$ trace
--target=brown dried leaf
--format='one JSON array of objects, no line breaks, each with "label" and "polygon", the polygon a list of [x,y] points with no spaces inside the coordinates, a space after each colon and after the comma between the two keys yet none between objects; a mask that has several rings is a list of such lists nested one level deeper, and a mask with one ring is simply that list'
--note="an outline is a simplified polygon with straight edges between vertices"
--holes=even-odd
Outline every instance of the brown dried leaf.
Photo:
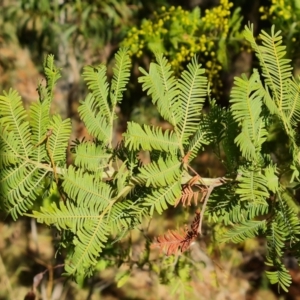
[{"label": "brown dried leaf", "polygon": [[198,184],[200,177],[199,175],[195,175],[194,177],[190,179],[190,181],[182,186],[182,190],[181,197],[176,201],[174,206],[176,207],[181,201],[184,207],[185,205],[191,206],[191,203],[194,198],[194,202],[196,206],[197,204],[200,191],[202,194],[200,201],[201,203],[205,197],[207,190],[207,189],[202,187]]},{"label": "brown dried leaf", "polygon": [[195,216],[193,221],[191,225],[191,228],[194,235],[197,236],[198,234],[198,229],[200,221],[200,211],[199,209],[195,212]]},{"label": "brown dried leaf", "polygon": [[156,242],[151,245],[151,248],[158,248],[162,251],[168,256],[174,254],[175,254],[179,251],[184,252],[188,249],[193,241],[194,241],[198,234],[198,229],[200,218],[200,213],[198,210],[192,223],[190,231],[181,229],[178,231],[172,231],[170,230],[165,234],[156,238]]},{"label": "brown dried leaf", "polygon": [[174,254],[176,254],[179,250],[183,252],[188,249],[191,242],[192,242],[191,237],[189,233],[182,230],[178,231],[173,231],[169,230],[168,233],[165,234],[157,238],[157,242],[152,244],[152,248],[158,248],[168,256]]}]

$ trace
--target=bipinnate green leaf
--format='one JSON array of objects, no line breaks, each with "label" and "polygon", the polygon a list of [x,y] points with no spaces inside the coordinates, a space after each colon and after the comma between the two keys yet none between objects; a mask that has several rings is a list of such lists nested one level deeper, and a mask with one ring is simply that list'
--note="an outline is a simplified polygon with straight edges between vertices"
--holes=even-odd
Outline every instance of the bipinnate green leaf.
[{"label": "bipinnate green leaf", "polygon": [[200,124],[199,124],[196,132],[192,139],[190,141],[188,152],[190,152],[189,159],[189,161],[196,157],[199,152],[199,150],[210,144],[211,140],[209,136],[209,131],[208,133],[205,127]]},{"label": "bipinnate green leaf", "polygon": [[122,48],[116,53],[115,58],[115,65],[113,69],[113,76],[111,84],[110,92],[110,96],[111,102],[114,108],[118,103],[120,103],[121,102],[123,97],[123,93],[126,89],[126,86],[129,80],[130,75],[131,61],[130,57],[128,53],[128,49]]},{"label": "bipinnate green leaf", "polygon": [[85,142],[83,142],[76,146],[75,152],[76,151],[74,159],[74,164],[79,167],[90,171],[97,171],[102,170],[107,167],[107,164],[110,158],[111,158],[111,154],[107,152],[106,148],[100,145],[96,145],[95,143]]},{"label": "bipinnate green leaf", "polygon": [[145,184],[146,187],[151,186],[156,188],[166,186],[178,180],[182,172],[181,168],[182,162],[177,160],[174,156],[166,159],[160,158],[157,162],[153,162],[146,165],[140,168],[139,169],[140,173],[136,176],[136,180],[140,183]]},{"label": "bipinnate green leaf", "polygon": [[0,166],[1,168],[8,167],[11,165],[16,165],[19,161],[23,157],[19,155],[19,149],[20,145],[18,140],[14,138],[14,132],[10,132],[4,128],[0,131],[0,149],[1,153],[0,158]]},{"label": "bipinnate green leaf", "polygon": [[182,112],[180,119],[177,125],[179,133],[179,139],[182,144],[186,144],[190,136],[196,132],[199,122],[202,108],[205,100],[207,96],[207,79],[204,75],[205,71],[197,61],[197,57],[195,55],[187,66],[187,70],[184,70],[178,82],[178,87],[180,91],[178,98],[180,105],[180,109]]},{"label": "bipinnate green leaf", "polygon": [[267,178],[259,171],[250,170],[245,168],[240,169],[241,176],[239,179],[239,183],[236,192],[239,196],[241,201],[254,202],[263,204],[270,194],[268,190],[267,183]]},{"label": "bipinnate green leaf", "polygon": [[104,143],[105,145],[109,143],[111,137],[110,134],[110,125],[108,122],[106,116],[102,112],[99,106],[98,101],[90,92],[85,99],[85,100],[81,102],[78,111],[81,118],[84,122],[87,129],[90,134],[98,139]]},{"label": "bipinnate green leaf", "polygon": [[266,271],[267,278],[270,280],[271,284],[278,284],[278,290],[280,293],[280,287],[283,291],[288,292],[289,290],[289,288],[292,282],[292,279],[290,274],[284,265],[281,264],[279,267],[277,264],[277,270],[273,271]]},{"label": "bipinnate green leaf", "polygon": [[0,194],[1,198],[4,203],[7,213],[11,214],[14,220],[16,220],[20,214],[21,215],[29,209],[32,205],[34,201],[43,190],[44,186],[44,181],[45,177],[49,171],[45,169],[41,169],[36,165],[31,164],[26,161],[13,167],[2,169],[0,172],[0,183],[1,187]]},{"label": "bipinnate green leaf", "polygon": [[87,96],[84,101],[81,101],[81,104],[78,110],[81,118],[84,122],[89,133],[103,143],[103,145],[111,147],[113,136],[113,129],[114,121],[116,117],[115,113],[116,105],[120,103],[123,97],[123,93],[126,89],[126,86],[129,80],[130,74],[131,61],[127,49],[120,49],[115,56],[115,65],[113,69],[113,77],[110,86],[107,82],[106,67],[102,65],[98,67],[86,67],[83,76],[91,92]]},{"label": "bipinnate green leaf", "polygon": [[292,68],[290,64],[290,59],[284,58],[286,53],[286,47],[282,45],[282,36],[280,35],[280,31],[275,32],[275,26],[273,25],[271,29],[271,34],[269,35],[264,31],[259,35],[262,41],[262,45],[258,45],[255,40],[253,33],[253,26],[248,27],[247,25],[245,28],[244,35],[246,39],[251,45],[253,49],[254,49],[259,60],[262,68],[262,75],[264,76],[266,84],[270,89],[274,97],[275,102],[280,112],[283,107],[283,103],[287,98],[287,92],[286,85],[288,78],[290,78],[292,74],[291,72]]},{"label": "bipinnate green leaf", "polygon": [[74,252],[69,256],[68,261],[65,265],[65,269],[68,274],[72,276],[82,274],[86,275],[91,267],[96,265],[99,256],[107,241],[109,233],[109,227],[106,221],[102,216],[98,216],[98,218],[92,218],[84,228],[84,229],[77,231],[77,232],[73,239],[74,248]]},{"label": "bipinnate green leaf", "polygon": [[71,128],[69,120],[62,121],[60,116],[54,116],[50,125],[50,107],[53,96],[54,87],[56,82],[60,76],[60,71],[54,66],[54,57],[50,55],[45,59],[44,68],[46,79],[46,85],[38,84],[39,101],[31,106],[29,112],[29,118],[27,112],[23,106],[21,99],[17,92],[12,90],[0,97],[0,123],[1,127],[0,138],[1,153],[0,164],[3,168],[0,171],[1,196],[6,212],[12,215],[14,219],[28,210],[39,196],[45,192],[45,179],[50,172],[55,174],[56,164],[64,165],[66,161],[66,151]]},{"label": "bipinnate green leaf", "polygon": [[142,126],[137,123],[133,122],[128,123],[127,131],[123,135],[125,139],[125,146],[129,147],[129,149],[137,150],[141,149],[146,150],[158,150],[175,153],[178,149],[180,145],[178,141],[174,132],[169,130],[162,131],[161,127],[157,127],[145,125]]},{"label": "bipinnate green leaf", "polygon": [[221,242],[226,242],[230,241],[235,243],[239,243],[245,241],[246,239],[253,238],[258,235],[258,232],[261,231],[261,232],[265,230],[266,223],[263,219],[263,221],[251,221],[247,220],[249,221],[244,221],[238,224],[236,224],[231,228],[224,234],[222,236]]},{"label": "bipinnate green leaf", "polygon": [[160,214],[165,210],[168,208],[168,204],[173,205],[175,204],[177,199],[181,196],[181,186],[180,181],[176,181],[164,188],[152,189],[150,194],[147,195],[144,200],[144,205],[150,207],[150,214],[152,217],[154,210],[154,209]]},{"label": "bipinnate green leaf", "polygon": [[46,80],[46,84],[47,98],[45,99],[40,99],[41,102],[45,101],[49,103],[50,104],[53,99],[54,87],[58,80],[61,76],[59,69],[55,66],[54,59],[54,55],[51,55],[51,54],[46,56],[44,63],[43,69],[45,74]]},{"label": "bipinnate green leaf", "polygon": [[234,119],[241,127],[241,131],[235,140],[236,144],[239,146],[244,157],[249,160],[258,159],[260,154],[261,147],[267,136],[267,132],[265,127],[265,123],[261,115],[262,111],[262,93],[261,95],[259,76],[255,70],[254,74],[249,79],[244,75],[240,78],[235,78],[234,86],[231,92],[231,96],[230,103],[232,104],[230,108]]},{"label": "bipinnate green leaf", "polygon": [[98,176],[94,176],[94,174],[90,174],[82,169],[77,169],[72,166],[70,166],[65,173],[64,176],[63,188],[69,198],[73,200],[78,206],[82,206],[93,207],[100,212],[104,210],[109,205],[112,198],[112,190],[110,186],[102,181],[102,178]]},{"label": "bipinnate green leaf", "polygon": [[295,125],[296,127],[300,120],[300,79],[298,76],[297,78],[293,78],[290,80],[288,80],[288,84],[287,87],[288,91],[288,95],[286,100],[282,102],[282,107],[284,115],[285,123],[289,124],[294,127]]},{"label": "bipinnate green leaf", "polygon": [[71,124],[70,119],[68,119],[62,120],[60,116],[58,115],[54,115],[52,120],[50,124],[50,127],[52,131],[51,135],[49,137],[49,147],[50,151],[49,155],[52,155],[53,160],[56,164],[61,162],[65,163],[66,159],[66,155],[68,143],[70,137],[71,129]]},{"label": "bipinnate green leaf", "polygon": [[[49,226],[52,225],[56,227],[60,231],[64,229],[67,230],[71,230],[75,235],[78,230],[82,230],[87,222],[92,219],[92,215],[87,221],[86,214],[86,208],[82,207],[78,207],[69,201],[65,202],[61,201],[58,206],[55,202],[48,206],[40,208],[40,211],[36,211],[34,210],[32,214],[36,218],[39,223],[44,223]],[[98,214],[95,214],[94,218],[98,218]]]},{"label": "bipinnate green leaf", "polygon": [[139,68],[143,76],[139,77],[138,81],[142,84],[143,91],[147,91],[147,95],[151,96],[153,104],[157,107],[158,111],[163,118],[175,127],[176,127],[182,113],[182,111],[180,108],[180,103],[177,98],[179,91],[176,80],[170,65],[165,57],[160,53],[156,53],[156,63],[151,62],[148,74],[143,68]]},{"label": "bipinnate green leaf", "polygon": [[[49,113],[50,105],[50,101],[42,101],[44,102],[38,101],[40,102],[34,103],[30,106],[29,116],[30,114],[30,124],[32,132],[31,138],[33,145],[38,145],[45,137],[50,126],[50,118]],[[39,146],[34,148],[32,155],[36,161],[40,162],[46,159],[48,155],[46,147]]]},{"label": "bipinnate green leaf", "polygon": [[110,103],[108,98],[109,92],[109,85],[107,81],[107,75],[106,73],[107,69],[105,65],[101,65],[96,67],[88,66],[84,67],[83,77],[92,95],[95,102],[96,107],[101,113],[101,115],[106,121],[108,124],[110,122],[111,114],[111,108]]},{"label": "bipinnate green leaf", "polygon": [[18,143],[18,155],[28,158],[32,147],[31,139],[31,135],[29,126],[29,122],[27,120],[27,114],[20,97],[18,93],[14,90],[10,89],[8,93],[4,91],[4,95],[0,95],[0,122],[1,130],[5,130],[8,132],[13,132],[14,139],[16,139]]}]

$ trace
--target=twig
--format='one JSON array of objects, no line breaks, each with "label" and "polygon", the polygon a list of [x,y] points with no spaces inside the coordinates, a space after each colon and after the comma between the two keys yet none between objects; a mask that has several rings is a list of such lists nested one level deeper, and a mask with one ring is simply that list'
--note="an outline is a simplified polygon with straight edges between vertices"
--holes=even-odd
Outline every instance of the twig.
[{"label": "twig", "polygon": [[202,234],[202,224],[204,216],[206,206],[211,193],[213,191],[214,187],[212,184],[208,189],[205,197],[204,200],[201,211],[200,215],[200,219],[199,223],[198,230],[197,230],[200,235]]},{"label": "twig", "polygon": [[198,228],[198,232],[201,236],[202,232],[202,224],[204,216],[206,206],[209,198],[212,192],[215,187],[220,186],[224,184],[224,179],[222,178],[216,178],[216,182],[208,187],[207,192],[205,196],[201,212],[200,217],[200,219]]},{"label": "twig", "polygon": [[36,261],[40,264],[46,267],[46,270],[35,275],[33,281],[32,292],[36,293],[35,292],[37,288],[41,282],[44,276],[48,271],[49,273],[49,280],[47,286],[47,297],[50,299],[53,287],[53,270],[64,266],[64,264],[60,264],[53,267],[54,266],[45,263],[39,259],[37,258],[35,258],[35,262]]},{"label": "twig", "polygon": [[32,238],[35,244],[36,249],[35,249],[37,254],[39,254],[38,236],[37,230],[36,219],[32,218],[31,217],[30,223]]},{"label": "twig", "polygon": [[48,153],[52,166],[53,171],[56,183],[57,185],[58,183],[58,178],[56,170],[56,168],[53,157],[50,147],[49,143],[49,139],[53,132],[53,129],[49,129],[45,135],[34,147],[38,147],[39,146],[45,142],[46,142],[46,149]]}]

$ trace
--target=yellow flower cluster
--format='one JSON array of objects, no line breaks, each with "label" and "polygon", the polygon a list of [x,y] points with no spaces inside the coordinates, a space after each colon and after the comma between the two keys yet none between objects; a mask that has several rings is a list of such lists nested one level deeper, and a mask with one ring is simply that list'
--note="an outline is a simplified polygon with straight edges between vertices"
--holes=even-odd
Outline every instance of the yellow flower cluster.
[{"label": "yellow flower cluster", "polygon": [[233,5],[234,4],[230,2],[227,0],[220,0],[220,5],[216,7],[209,10],[207,9],[205,12],[205,17],[201,19],[204,23],[204,27],[207,28],[215,28],[213,29],[218,30],[222,33],[221,37],[226,37],[228,33],[229,29],[229,21],[230,13],[231,15],[230,9]]},{"label": "yellow flower cluster", "polygon": [[146,52],[150,50],[151,52],[156,51],[162,52],[171,62],[173,69],[177,72],[181,70],[184,66],[195,54],[199,54],[199,60],[204,66],[211,85],[211,89],[215,96],[219,94],[219,87],[221,86],[220,73],[223,64],[218,59],[218,51],[224,51],[224,49],[219,50],[219,40],[228,38],[229,26],[229,22],[231,14],[230,10],[233,4],[227,0],[221,0],[220,5],[209,10],[206,10],[202,18],[200,16],[200,10],[197,8],[190,12],[183,9],[180,6],[176,7],[172,6],[169,8],[161,7],[158,13],[154,13],[154,18],[151,20],[148,19],[143,21],[140,28],[132,28],[122,43],[122,46],[129,48],[130,54],[140,58]]},{"label": "yellow flower cluster", "polygon": [[261,19],[263,20],[267,20],[267,19],[275,21],[278,18],[285,20],[289,20],[291,19],[293,14],[293,10],[291,5],[290,0],[272,0],[271,5],[270,7],[265,7],[263,6],[259,8],[259,12],[261,13]]},{"label": "yellow flower cluster", "polygon": [[288,56],[295,58],[293,59],[299,58],[299,51],[298,51],[300,44],[300,34],[298,29],[300,22],[300,1],[290,0],[271,0],[270,6],[262,6],[259,10],[261,14],[261,19],[271,21],[271,23],[275,25],[277,31],[280,28],[283,39],[283,42],[286,46]]},{"label": "yellow flower cluster", "polygon": [[[193,19],[188,11],[183,10],[180,6],[176,7],[172,6],[168,10],[163,6],[160,10],[159,14],[155,12],[153,20],[146,19],[142,22],[140,30],[134,27],[130,30],[122,44],[124,46],[130,48],[130,54],[139,57],[143,54],[142,50],[147,49],[154,51],[162,51],[167,55],[169,55],[167,48],[168,48],[167,44],[171,41],[173,48],[178,49],[178,44],[186,41],[188,34],[195,31],[197,28],[197,21]],[[175,36],[177,32],[179,36]]]}]

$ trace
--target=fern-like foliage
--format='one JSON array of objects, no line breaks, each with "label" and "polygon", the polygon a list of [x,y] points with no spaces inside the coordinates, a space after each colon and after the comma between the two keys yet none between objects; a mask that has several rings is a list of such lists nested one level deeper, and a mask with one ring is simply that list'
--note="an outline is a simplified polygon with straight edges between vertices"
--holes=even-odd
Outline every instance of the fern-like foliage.
[{"label": "fern-like foliage", "polygon": [[[186,251],[201,232],[201,227],[206,218],[226,230],[220,241],[239,243],[259,235],[267,240],[266,273],[272,283],[276,283],[286,291],[291,281],[289,273],[283,262],[283,257],[288,248],[300,262],[300,238],[299,207],[290,188],[296,185],[300,176],[298,123],[300,115],[299,94],[300,80],[292,76],[290,61],[284,57],[285,52],[280,35],[272,27],[270,35],[263,31],[260,44],[256,43],[252,27],[246,27],[244,33],[257,55],[262,71],[254,70],[252,75],[235,78],[228,109],[220,107],[215,100],[209,100],[209,90],[204,71],[195,56],[178,79],[172,72],[170,64],[160,53],[156,53],[156,61],[151,63],[148,71],[140,67],[141,75],[139,81],[162,117],[171,126],[166,130],[159,126],[129,122],[121,143],[114,150],[112,142],[116,117],[116,108],[120,103],[130,76],[130,60],[126,49],[119,50],[115,57],[112,80],[108,79],[105,66],[87,66],[83,73],[89,92],[79,108],[79,114],[93,140],[77,142],[72,149],[74,164],[66,167],[66,151],[70,130],[70,122],[50,113],[54,85],[60,74],[53,64],[53,57],[49,56],[45,62],[46,86],[38,85],[39,101],[31,106],[29,113],[25,110],[17,93],[11,90],[0,96],[0,167],[1,200],[3,208],[15,218],[29,210],[38,196],[52,192],[54,180],[62,196],[62,201],[45,206],[29,215],[48,225],[54,226],[62,232],[62,246],[67,246],[68,253],[65,268],[67,274],[79,278],[90,274],[103,253],[115,253],[112,244],[120,240],[131,230],[138,227],[143,221],[163,212],[171,206],[196,204],[201,207],[192,224],[191,230],[172,230],[156,239],[155,245],[168,254],[174,254],[179,250]],[[208,144],[225,169],[226,175],[221,178],[202,178],[191,165],[192,161]],[[273,128],[277,126],[285,136],[287,160],[283,161],[277,155],[278,149],[271,147]],[[206,99],[210,106],[206,113],[201,110]],[[185,283],[188,278],[184,270],[181,278]],[[141,151],[148,159],[141,160]]]},{"label": "fern-like foliage", "polygon": [[107,145],[111,148],[112,137],[113,133],[113,123],[116,117],[115,112],[116,105],[121,102],[123,93],[126,89],[125,87],[128,82],[130,74],[130,67],[131,63],[127,52],[125,49],[121,49],[115,56],[116,62],[114,73],[111,85],[109,85],[106,73],[106,68],[103,64],[97,67],[86,66],[84,71],[83,76],[91,92],[88,95],[79,108],[79,113],[87,128],[90,134],[106,145]]},{"label": "fern-like foliage", "polygon": [[[192,138],[195,142],[193,152],[194,157],[202,144],[207,144],[207,139],[199,130],[198,125],[200,121],[201,111],[207,92],[207,81],[203,75],[204,71],[194,58],[180,79],[176,79],[171,73],[169,64],[161,54],[157,54],[157,62],[150,65],[149,73],[142,69],[143,76],[139,79],[152,98],[162,116],[173,125],[173,129],[164,131],[160,128],[130,122],[124,137],[124,143],[112,152],[112,137],[116,106],[121,102],[125,86],[128,81],[130,64],[126,50],[122,49],[117,54],[111,84],[107,79],[105,66],[85,68],[83,75],[90,91],[85,100],[81,102],[79,113],[94,141],[78,143],[74,148],[74,165],[63,171],[62,189],[66,198],[66,204],[54,204],[48,209],[43,208],[40,212],[33,212],[39,221],[55,225],[58,229],[70,230],[72,234],[72,250],[65,270],[71,275],[77,276],[88,273],[106,244],[108,236],[112,234],[122,236],[129,230],[141,223],[144,217],[153,215],[155,211],[161,213],[170,205],[174,205],[181,197],[185,171],[183,160],[186,154],[186,146]],[[141,150],[155,153],[148,164],[140,165],[136,159],[136,153]],[[113,173],[107,173],[112,167],[111,162],[117,157],[123,160],[123,165]],[[56,135],[50,136],[49,141],[50,152],[55,150]],[[63,123],[56,119],[52,126],[56,132]],[[74,220],[70,219],[73,214]]]},{"label": "fern-like foliage", "polygon": [[68,259],[66,270],[70,275],[77,276],[88,274],[92,266],[96,264],[97,258],[104,247],[109,235],[117,229],[129,228],[131,215],[116,217],[121,208],[115,203],[118,199],[118,193],[123,194],[122,185],[118,184],[120,191],[113,190],[111,184],[102,180],[109,168],[109,162],[112,158],[112,148],[113,129],[116,105],[120,103],[125,86],[128,81],[130,64],[129,57],[125,49],[121,49],[116,55],[116,65],[114,69],[114,74],[111,84],[108,83],[105,66],[93,67],[86,67],[83,76],[88,85],[90,92],[79,108],[79,113],[86,125],[89,133],[95,137],[95,142],[83,142],[76,145],[74,149],[75,155],[75,167],[71,166],[63,173],[64,179],[62,183],[63,190],[67,197],[68,208],[72,211],[74,217],[73,222],[70,226],[69,212],[64,205],[54,206],[50,213],[46,210],[34,213],[38,220],[50,224],[59,223],[61,228],[72,230],[73,236],[73,249]]},{"label": "fern-like foliage", "polygon": [[201,112],[202,107],[204,102],[207,95],[207,80],[205,76],[203,76],[204,72],[205,72],[197,62],[195,56],[187,67],[187,69],[182,74],[182,78],[179,80],[178,85],[179,91],[180,91],[178,99],[181,105],[180,106],[182,113],[179,120],[178,124],[179,132],[179,139],[182,144],[188,143],[189,137],[195,133],[197,129]]},{"label": "fern-like foliage", "polygon": [[240,78],[235,78],[235,85],[232,90],[231,95],[231,104],[232,102],[231,110],[234,120],[239,124],[241,124],[241,133],[237,136],[235,141],[240,148],[243,156],[248,160],[253,159],[257,161],[259,158],[261,146],[266,139],[267,132],[265,128],[265,123],[261,115],[262,97],[260,89],[259,74],[255,71],[248,81],[245,75]]},{"label": "fern-like foliage", "polygon": [[[67,145],[71,129],[70,120],[62,121],[59,115],[50,116],[50,107],[53,96],[53,90],[55,83],[60,76],[58,69],[54,68],[54,56],[49,56],[45,61],[44,66],[46,77],[46,86],[39,85],[38,89],[39,93],[39,101],[31,106],[28,115],[17,92],[11,90],[0,97],[1,150],[0,163],[2,167],[0,173],[1,194],[0,196],[5,210],[12,215],[14,219],[28,210],[31,206],[37,197],[44,189],[44,179],[48,176],[52,176],[52,171],[57,165],[64,166],[66,159],[66,153]],[[51,135],[47,136],[47,130],[51,130]]]},{"label": "fern-like foliage", "polygon": [[[235,85],[231,92],[230,111],[233,119],[239,131],[234,140],[239,149],[241,154],[240,158],[236,157],[234,164],[239,167],[236,174],[236,183],[231,185],[239,199],[232,203],[227,200],[222,208],[213,209],[209,212],[215,220],[222,220],[230,226],[224,237],[224,241],[241,242],[247,238],[251,238],[259,234],[267,237],[267,254],[266,264],[277,271],[266,271],[271,283],[276,283],[286,291],[291,282],[290,276],[282,261],[287,243],[292,247],[298,244],[299,224],[298,211],[290,206],[293,201],[286,201],[286,187],[280,183],[280,170],[273,159],[274,155],[269,148],[264,147],[273,124],[279,121],[289,141],[290,163],[292,172],[291,181],[299,175],[297,133],[294,128],[299,121],[298,108],[298,98],[299,88],[298,81],[292,77],[290,62],[285,56],[285,47],[281,45],[281,35],[272,27],[270,35],[263,31],[260,36],[263,45],[258,45],[253,35],[253,27],[246,27],[244,33],[246,38],[251,44],[259,60],[262,71],[261,77],[256,69],[249,79],[244,75],[240,78],[235,78]],[[219,196],[216,192],[212,199]]]},{"label": "fern-like foliage", "polygon": [[275,32],[275,27],[272,26],[270,35],[263,31],[260,36],[263,45],[258,45],[255,40],[253,34],[253,27],[246,27],[244,34],[246,39],[250,42],[260,62],[262,69],[262,75],[266,84],[260,88],[265,104],[269,108],[269,113],[277,117],[282,123],[284,129],[289,138],[291,153],[293,157],[293,160],[291,164],[291,169],[293,172],[293,178],[299,176],[298,168],[299,166],[298,158],[299,151],[296,140],[296,135],[295,126],[299,120],[299,103],[298,99],[299,95],[299,80],[292,78],[292,68],[290,64],[290,59],[285,58],[286,51],[285,50],[286,47],[282,45],[282,37],[280,36],[280,32]]},{"label": "fern-like foliage", "polygon": [[87,170],[95,172],[98,170],[103,170],[107,164],[108,160],[110,159],[111,155],[112,154],[108,153],[106,148],[100,145],[93,143],[85,142],[87,143],[80,143],[76,148],[74,164],[78,167]]},{"label": "fern-like foliage", "polygon": [[[151,95],[153,103],[157,106],[159,113],[169,122],[174,126],[174,141],[176,142],[182,156],[184,152],[182,145],[189,144],[191,136],[195,135],[198,128],[203,104],[207,96],[207,80],[204,75],[204,70],[197,62],[195,56],[177,81],[171,73],[171,67],[162,55],[156,54],[157,63],[151,63],[149,73],[140,67],[140,71],[144,74],[139,80],[143,85],[143,90],[148,90],[148,95]],[[203,138],[203,144],[205,144],[204,136]]]},{"label": "fern-like foliage", "polygon": [[144,185],[148,187],[148,186],[159,187],[167,186],[174,182],[178,180],[181,174],[181,162],[174,158],[171,157],[166,160],[164,160],[161,158],[156,162],[151,163],[146,165],[140,169],[141,173],[137,175],[136,179]]},{"label": "fern-like foliage", "polygon": [[152,189],[147,195],[144,199],[144,201],[145,205],[150,207],[150,215],[152,216],[154,212],[154,209],[160,214],[169,207],[168,206],[167,204],[173,205],[174,206],[176,202],[177,199],[180,198],[181,194],[181,186],[180,181],[176,181],[164,188]]},{"label": "fern-like foliage", "polygon": [[175,127],[181,117],[182,112],[179,108],[180,103],[176,100],[179,92],[177,81],[166,58],[164,58],[162,54],[156,54],[156,59],[157,63],[151,63],[148,73],[144,69],[140,68],[141,73],[145,76],[139,77],[139,82],[142,83],[143,90],[148,90],[147,94],[151,96],[153,101],[162,117]]},{"label": "fern-like foliage", "polygon": [[223,236],[222,241],[225,242],[231,241],[235,243],[238,243],[243,241],[247,238],[252,238],[258,235],[258,232],[263,230],[265,226],[265,221],[245,221],[238,224],[240,225],[235,226],[230,230]]},{"label": "fern-like foliage", "polygon": [[281,45],[282,43],[282,37],[280,36],[280,32],[275,32],[275,28],[276,27],[272,26],[271,31],[271,35],[269,35],[264,31],[259,35],[262,41],[262,45],[257,45],[254,38],[253,33],[253,27],[246,27],[244,34],[245,38],[250,42],[252,47],[255,51],[258,57],[261,66],[263,71],[262,74],[265,78],[265,82],[268,87],[272,92],[276,104],[279,111],[282,110],[284,101],[287,99],[287,90],[285,86],[287,82],[291,77],[292,73],[291,72],[292,68],[290,64],[290,59],[285,58],[286,51],[285,50],[286,47]]},{"label": "fern-like foliage", "polygon": [[161,128],[145,125],[142,126],[131,121],[128,125],[127,131],[124,135],[125,139],[125,146],[129,146],[129,149],[136,150],[141,150],[139,149],[148,150],[157,150],[176,153],[176,149],[178,151],[181,145],[178,140],[174,132],[167,130],[164,133]]}]

